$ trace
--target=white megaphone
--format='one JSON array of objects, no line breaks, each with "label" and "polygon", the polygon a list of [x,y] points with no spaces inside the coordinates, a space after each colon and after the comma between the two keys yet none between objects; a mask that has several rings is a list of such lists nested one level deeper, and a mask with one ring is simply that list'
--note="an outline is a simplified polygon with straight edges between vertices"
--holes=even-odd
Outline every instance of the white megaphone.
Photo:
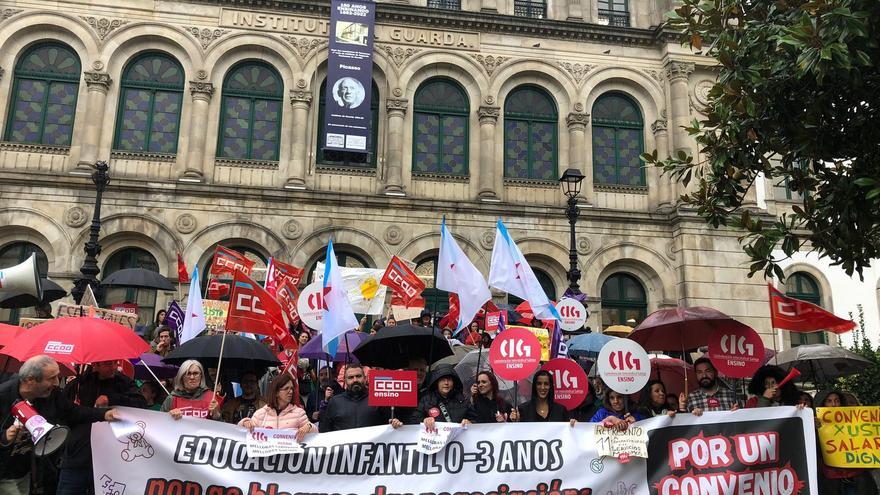
[{"label": "white megaphone", "polygon": [[69,432],[69,428],[61,425],[54,425],[50,423],[41,415],[26,401],[20,401],[12,406],[12,413],[15,418],[26,427],[31,434],[34,444],[34,454],[39,457],[52,454],[60,448],[65,442]]},{"label": "white megaphone", "polygon": [[42,299],[42,291],[39,273],[37,268],[36,257],[34,253],[25,261],[17,265],[7,268],[0,269],[0,295],[7,294],[12,292],[23,293],[31,295],[38,299]]}]

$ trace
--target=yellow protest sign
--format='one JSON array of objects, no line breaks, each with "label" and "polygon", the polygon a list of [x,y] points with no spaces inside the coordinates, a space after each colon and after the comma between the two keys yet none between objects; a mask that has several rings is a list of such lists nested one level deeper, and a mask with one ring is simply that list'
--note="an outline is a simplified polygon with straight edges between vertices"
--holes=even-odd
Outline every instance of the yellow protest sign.
[{"label": "yellow protest sign", "polygon": [[505,328],[523,328],[529,331],[535,335],[540,343],[541,347],[541,361],[545,362],[550,360],[550,334],[546,328],[539,328],[514,325],[509,325]]},{"label": "yellow protest sign", "polygon": [[209,330],[216,332],[224,330],[228,313],[229,302],[217,300],[206,299],[202,301],[205,318],[206,326]]},{"label": "yellow protest sign", "polygon": [[876,406],[857,406],[859,407],[817,408],[817,417],[820,425],[818,433],[823,457],[825,462],[828,466],[844,468],[880,468],[880,407]]}]

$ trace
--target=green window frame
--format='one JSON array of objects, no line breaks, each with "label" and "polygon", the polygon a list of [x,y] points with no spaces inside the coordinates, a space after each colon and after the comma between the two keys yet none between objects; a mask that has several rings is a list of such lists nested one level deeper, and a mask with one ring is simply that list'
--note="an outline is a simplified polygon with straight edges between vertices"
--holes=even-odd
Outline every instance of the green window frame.
[{"label": "green window frame", "polygon": [[627,273],[617,273],[608,277],[603,283],[601,290],[602,324],[603,329],[613,325],[628,325],[627,320],[631,318],[636,320],[636,324],[640,323],[647,315],[647,300],[645,288],[637,278]]},{"label": "green window frame", "polygon": [[[9,142],[14,142],[53,146],[70,146],[72,138],[81,74],[81,64],[78,54],[69,46],[55,42],[45,42],[34,45],[23,52],[16,65],[14,73],[13,87],[7,114],[7,122],[4,139]],[[42,84],[44,93],[39,96],[39,101],[25,99],[28,95],[25,86],[32,86],[37,91]],[[53,101],[55,90],[65,90],[72,98],[71,102]],[[55,122],[50,120],[50,109],[54,108],[63,109],[65,106],[70,111],[59,114]],[[35,113],[39,113],[38,119],[28,118],[29,113],[32,118]]]},{"label": "green window frame", "polygon": [[[106,287],[100,302],[102,307],[108,307],[112,304],[124,302],[136,303],[138,307],[138,323],[144,325],[152,323],[155,316],[157,293],[156,289],[116,287]],[[114,253],[107,259],[102,271],[102,278],[105,278],[115,272],[123,269],[138,268],[159,272],[159,266],[154,256],[144,249],[132,247],[120,250]]]},{"label": "green window frame", "polygon": [[[275,162],[279,161],[280,147],[281,124],[283,113],[283,80],[275,68],[263,62],[250,60],[238,63],[230,69],[224,79],[221,105],[220,130],[218,136],[217,159],[250,160]],[[270,155],[254,156],[254,148],[256,124],[269,121],[257,119],[259,106],[268,107],[273,104],[277,104],[277,114],[274,127],[274,135],[268,136],[274,139],[274,145]],[[240,123],[246,120],[247,134],[244,151],[234,155],[225,151],[227,145],[233,145],[235,140],[235,132],[229,124],[233,121]],[[233,99],[247,101],[247,118],[229,118],[230,106]],[[265,142],[271,139],[260,139]]]},{"label": "green window frame", "polygon": [[[469,100],[465,91],[458,83],[446,78],[433,78],[421,84],[415,95],[414,108],[412,150],[412,170],[414,174],[431,174],[465,176],[469,175]],[[437,153],[418,150],[422,144],[420,140],[431,139],[431,135],[419,131],[420,119],[437,119]],[[462,136],[448,135],[447,124],[459,119],[464,123]],[[460,171],[444,170],[447,161],[453,161],[456,155],[461,156],[463,167]],[[420,161],[420,156],[433,159],[433,168]],[[462,147],[460,154],[453,154],[450,149],[457,145]]]},{"label": "green window frame", "polygon": [[437,274],[438,260],[438,255],[432,255],[422,259],[417,263],[414,271],[425,284],[426,288],[422,292],[421,296],[425,302],[425,308],[430,311],[442,314],[448,312],[449,308],[449,292],[436,288],[435,283]]},{"label": "green window frame", "polygon": [[[592,130],[594,181],[595,185],[638,187],[646,187],[645,169],[640,157],[644,151],[644,120],[637,104],[629,95],[619,92],[609,92],[600,96],[594,103],[591,116]],[[623,133],[637,133],[638,148],[635,153],[627,152],[635,156],[639,163],[639,174],[635,183],[631,180],[626,180],[623,173],[623,169],[632,167],[632,164],[622,163],[621,156],[624,152]],[[599,143],[603,141],[604,133],[610,133],[613,137],[614,160],[612,171],[602,169],[607,166],[607,162],[600,160],[601,154],[606,147],[600,147]]]},{"label": "green window frame", "polygon": [[380,96],[376,83],[372,80],[371,89],[371,102],[370,106],[372,123],[369,138],[367,145],[368,153],[363,153],[351,151],[325,150],[323,145],[326,141],[325,136],[324,120],[326,105],[326,78],[320,87],[319,98],[318,124],[317,159],[317,166],[334,167],[339,166],[366,169],[370,168],[375,169],[377,164],[377,154]]},{"label": "green window frame", "polygon": [[[804,272],[795,272],[786,279],[786,296],[821,306],[821,290],[816,280],[810,275]],[[824,344],[828,341],[826,332],[820,331],[807,333],[789,332],[791,347],[807,344],[816,344],[820,343]]]},{"label": "green window frame", "polygon": [[[37,271],[40,278],[47,279],[48,269],[48,259],[44,251],[39,247],[32,243],[24,241],[15,241],[0,248],[0,267],[10,267],[21,263],[25,261],[30,257],[32,253],[36,254]],[[0,322],[17,325],[21,318],[33,317],[36,315],[34,307],[28,308],[0,308]]]},{"label": "green window frame", "polygon": [[[118,151],[149,153],[176,154],[178,146],[184,89],[184,70],[178,61],[170,55],[159,52],[148,52],[139,55],[129,62],[124,70],[120,86],[120,95],[115,128],[113,150]],[[176,114],[173,118],[173,139],[169,141],[170,148],[161,149],[162,144],[154,138],[166,132],[154,129],[155,119],[157,112],[157,98],[176,97],[178,100]],[[135,96],[142,91],[149,94],[146,109],[140,111],[146,119],[142,141],[136,144],[134,136],[125,136],[127,130],[137,134],[137,129],[126,129],[125,115],[127,110],[136,111],[138,103]]]},{"label": "green window frame", "polygon": [[[558,130],[559,120],[557,107],[554,99],[544,89],[534,85],[524,85],[514,89],[506,98],[504,109],[504,177],[512,179],[523,179],[556,181],[558,176]],[[541,128],[549,127],[551,134],[549,142],[552,147],[551,154],[552,170],[541,172],[535,170],[539,145],[534,138]],[[527,138],[526,162],[527,166],[524,174],[516,170],[517,154],[518,147],[509,129],[513,126],[518,124],[525,125]]]}]

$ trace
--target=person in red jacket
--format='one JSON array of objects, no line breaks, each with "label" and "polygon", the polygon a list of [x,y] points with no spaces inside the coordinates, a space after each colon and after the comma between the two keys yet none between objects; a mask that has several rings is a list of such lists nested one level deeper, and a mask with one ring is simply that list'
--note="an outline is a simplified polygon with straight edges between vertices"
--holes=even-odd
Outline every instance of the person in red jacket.
[{"label": "person in red jacket", "polygon": [[205,371],[201,363],[195,360],[187,360],[181,366],[174,380],[174,388],[170,394],[163,403],[161,411],[168,412],[176,420],[184,416],[188,416],[220,420],[221,414],[222,398],[214,395],[213,391],[207,388]]}]

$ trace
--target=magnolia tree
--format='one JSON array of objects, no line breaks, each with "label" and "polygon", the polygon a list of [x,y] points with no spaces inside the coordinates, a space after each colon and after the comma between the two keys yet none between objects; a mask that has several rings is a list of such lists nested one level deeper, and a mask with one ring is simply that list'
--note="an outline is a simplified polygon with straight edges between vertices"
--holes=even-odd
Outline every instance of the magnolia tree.
[{"label": "magnolia tree", "polygon": [[[684,184],[695,181],[690,193],[681,197],[682,204],[694,206],[709,225],[741,228],[744,251],[752,259],[749,276],[761,271],[767,276],[784,277],[778,263],[801,249],[811,249],[843,268],[848,274],[859,273],[877,256],[880,245],[880,79],[876,65],[880,62],[880,3],[876,0],[680,0],[680,6],[670,13],[667,27],[682,33],[683,38],[694,50],[719,60],[718,80],[709,93],[705,120],[695,121],[686,129],[697,140],[703,161],[681,152],[669,158],[658,157],[656,151],[642,155],[647,164],[658,166]],[[803,199],[770,222],[742,207],[744,197],[761,173],[774,184],[783,183]]]}]

